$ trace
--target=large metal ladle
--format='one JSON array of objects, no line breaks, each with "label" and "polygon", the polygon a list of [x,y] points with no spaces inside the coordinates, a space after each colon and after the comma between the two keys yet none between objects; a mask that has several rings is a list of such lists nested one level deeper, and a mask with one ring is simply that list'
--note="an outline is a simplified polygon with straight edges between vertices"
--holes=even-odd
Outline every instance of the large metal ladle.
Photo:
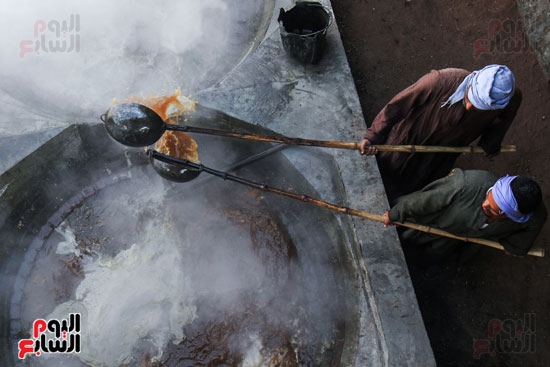
[{"label": "large metal ladle", "polygon": [[[383,223],[386,220],[384,216],[346,207],[340,206],[318,199],[304,195],[272,187],[252,181],[204,166],[204,165],[164,155],[156,151],[148,149],[146,154],[152,159],[163,162],[190,168],[213,175],[220,178],[238,183],[252,188],[298,200],[341,213],[356,216]],[[498,242],[480,238],[460,237],[439,229],[427,226],[409,222],[395,222],[394,224],[424,232],[468,242],[475,243],[495,248],[504,251],[504,247]],[[539,257],[544,257],[544,249],[538,248],[529,249],[528,255]]]},{"label": "large metal ladle", "polygon": [[[173,130],[186,131],[181,126],[166,124],[155,111],[143,105],[136,103],[123,103],[112,106],[101,118],[105,125],[106,129],[110,136],[120,143],[133,147],[143,147],[151,145],[159,140],[166,130]],[[176,182],[187,182],[199,177],[200,171],[189,167],[163,162],[158,160],[150,159],[150,162],[157,173],[166,179]]]},{"label": "large metal ladle", "polygon": [[[343,142],[305,139],[282,136],[270,136],[254,134],[239,133],[181,125],[166,124],[156,112],[145,106],[135,103],[123,103],[112,106],[101,118],[109,134],[116,140],[125,145],[136,147],[145,147],[156,142],[166,130],[182,131],[250,140],[288,144],[355,150],[359,150],[360,144],[356,142]],[[464,147],[409,145],[373,145],[380,151],[386,151],[416,153],[484,153],[483,148],[470,146]],[[500,152],[516,152],[516,145],[501,146]]]},{"label": "large metal ladle", "polygon": [[[254,134],[241,133],[182,125],[166,124],[155,111],[143,105],[136,103],[121,103],[111,107],[101,118],[105,125],[107,132],[116,140],[125,145],[135,147],[144,147],[154,144],[167,130],[198,133],[212,135],[257,141],[270,142],[292,145],[299,145],[356,150],[360,150],[360,144],[356,142],[343,142],[305,139],[282,136],[270,136]],[[414,153],[484,153],[483,148],[470,146],[462,147],[407,145],[373,145],[380,151],[386,151]],[[198,176],[200,172],[189,167],[181,167],[168,162],[162,162],[151,160],[153,167],[162,177],[175,182],[186,182],[192,180]],[[501,152],[516,152],[516,145],[501,146]]]}]

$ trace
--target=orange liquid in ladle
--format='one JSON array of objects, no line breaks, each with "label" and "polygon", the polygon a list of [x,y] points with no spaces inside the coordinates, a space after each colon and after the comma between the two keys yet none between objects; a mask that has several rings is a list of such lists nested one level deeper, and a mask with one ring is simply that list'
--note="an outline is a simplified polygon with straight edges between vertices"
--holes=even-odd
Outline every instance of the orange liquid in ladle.
[{"label": "orange liquid in ladle", "polygon": [[[114,103],[138,103],[154,110],[166,123],[176,125],[178,123],[170,118],[177,117],[189,112],[194,111],[195,101],[188,100],[184,97],[181,97],[181,91],[179,87],[174,94],[167,96],[160,96],[153,94],[147,97],[132,96],[124,100],[119,102],[115,100]],[[155,149],[160,153],[177,158],[199,163],[198,148],[197,144],[193,138],[187,133],[178,131],[166,131],[162,136],[155,144]]]}]

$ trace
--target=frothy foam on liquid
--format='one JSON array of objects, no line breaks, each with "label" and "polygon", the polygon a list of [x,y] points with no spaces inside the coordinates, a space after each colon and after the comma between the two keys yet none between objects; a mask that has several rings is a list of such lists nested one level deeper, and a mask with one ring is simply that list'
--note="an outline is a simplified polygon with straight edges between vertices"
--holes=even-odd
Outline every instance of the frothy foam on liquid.
[{"label": "frothy foam on liquid", "polygon": [[83,262],[85,277],[77,288],[75,299],[59,305],[46,319],[63,319],[73,312],[82,312],[81,347],[80,359],[92,366],[116,366],[130,362],[133,354],[143,340],[149,341],[156,354],[152,359],[161,358],[165,345],[170,341],[177,343],[184,339],[183,327],[193,322],[196,316],[196,308],[192,294],[191,285],[182,267],[182,254],[175,240],[157,230],[155,235],[151,230],[144,240],[119,253],[114,257],[101,256],[96,259],[89,258]]}]

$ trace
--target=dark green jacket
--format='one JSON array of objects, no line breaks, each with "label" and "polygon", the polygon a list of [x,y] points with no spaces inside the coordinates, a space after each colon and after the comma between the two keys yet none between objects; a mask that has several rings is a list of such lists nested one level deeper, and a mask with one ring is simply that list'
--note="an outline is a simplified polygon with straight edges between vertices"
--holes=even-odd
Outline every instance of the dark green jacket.
[{"label": "dark green jacket", "polygon": [[459,236],[483,238],[500,242],[508,252],[518,255],[525,255],[531,247],[547,219],[547,211],[545,206],[542,202],[527,222],[523,223],[518,223],[506,218],[494,221],[485,228],[481,228],[487,219],[481,206],[486,196],[487,191],[497,181],[497,177],[488,171],[454,169],[448,176],[430,183],[421,190],[399,198],[398,202],[390,211],[389,216],[391,221],[409,221],[438,228]]}]

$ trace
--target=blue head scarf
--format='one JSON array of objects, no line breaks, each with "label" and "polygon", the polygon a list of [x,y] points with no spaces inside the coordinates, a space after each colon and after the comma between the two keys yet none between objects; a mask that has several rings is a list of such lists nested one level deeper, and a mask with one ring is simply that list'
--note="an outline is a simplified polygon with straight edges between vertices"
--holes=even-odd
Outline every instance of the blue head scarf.
[{"label": "blue head scarf", "polygon": [[533,213],[524,214],[519,211],[517,202],[513,194],[511,187],[511,183],[517,176],[511,176],[507,175],[498,180],[491,189],[493,193],[493,198],[495,202],[508,218],[516,222],[521,223],[528,221],[531,217]]},{"label": "blue head scarf", "polygon": [[501,65],[489,65],[482,69],[471,73],[466,77],[456,90],[442,106],[446,106],[450,107],[455,103],[461,101],[469,87],[468,95],[468,99],[474,107],[480,110],[489,110],[502,109],[506,107],[514,93],[515,89],[515,77],[508,67]]}]

